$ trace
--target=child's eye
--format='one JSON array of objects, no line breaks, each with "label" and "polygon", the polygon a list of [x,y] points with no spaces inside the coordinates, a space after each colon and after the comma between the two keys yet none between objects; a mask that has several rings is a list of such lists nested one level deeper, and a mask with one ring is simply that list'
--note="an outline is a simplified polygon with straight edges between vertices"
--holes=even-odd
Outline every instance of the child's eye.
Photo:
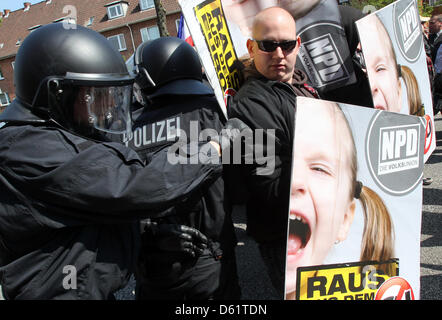
[{"label": "child's eye", "polygon": [[314,166],[311,168],[314,172],[315,171],[329,175],[331,175],[330,169],[329,171],[326,167],[322,166]]},{"label": "child's eye", "polygon": [[386,68],[386,67],[382,65],[378,66],[377,66],[375,70],[377,71],[375,72],[379,72],[387,69]]}]

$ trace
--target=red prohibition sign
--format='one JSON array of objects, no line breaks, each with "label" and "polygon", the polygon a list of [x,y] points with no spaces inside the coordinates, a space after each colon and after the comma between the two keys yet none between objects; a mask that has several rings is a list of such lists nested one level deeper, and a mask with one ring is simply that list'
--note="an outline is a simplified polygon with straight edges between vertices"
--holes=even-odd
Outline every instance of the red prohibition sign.
[{"label": "red prohibition sign", "polygon": [[431,119],[428,115],[425,115],[426,125],[425,140],[424,153],[426,154],[429,150],[431,146],[432,139],[433,133],[433,125]]},{"label": "red prohibition sign", "polygon": [[229,98],[229,97],[233,97],[236,93],[236,90],[232,88],[229,88],[225,90],[224,95],[224,102],[226,106],[227,106]]},{"label": "red prohibition sign", "polygon": [[414,300],[414,294],[411,286],[404,278],[398,277],[392,277],[383,283],[376,293],[375,300],[402,300],[405,294],[405,300]]}]

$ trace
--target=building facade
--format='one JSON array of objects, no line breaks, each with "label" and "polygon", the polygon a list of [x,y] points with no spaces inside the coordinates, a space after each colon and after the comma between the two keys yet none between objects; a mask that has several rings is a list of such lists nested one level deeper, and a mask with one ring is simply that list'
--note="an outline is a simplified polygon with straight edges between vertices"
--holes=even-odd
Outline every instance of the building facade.
[{"label": "building facade", "polygon": [[[14,11],[6,10],[0,13],[1,20],[0,29],[0,113],[15,97],[13,74],[15,57],[21,44],[28,34],[46,24],[55,23],[78,24],[92,29],[100,33],[108,39],[122,55],[126,61],[135,51],[138,45],[147,40],[159,37],[154,0],[125,0],[121,1],[109,0],[44,0],[32,5],[28,2],[24,2],[23,8]],[[161,0],[166,13],[167,29],[171,36],[177,35],[181,10],[177,0]]]}]

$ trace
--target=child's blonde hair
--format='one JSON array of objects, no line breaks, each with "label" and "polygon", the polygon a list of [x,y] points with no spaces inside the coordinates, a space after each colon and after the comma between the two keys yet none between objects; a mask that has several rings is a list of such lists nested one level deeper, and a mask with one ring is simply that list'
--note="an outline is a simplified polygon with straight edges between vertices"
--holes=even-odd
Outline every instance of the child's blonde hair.
[{"label": "child's blonde hair", "polygon": [[[351,184],[350,193],[350,199],[357,198],[361,201],[364,217],[364,225],[361,249],[360,261],[372,261],[383,262],[392,259],[394,255],[394,230],[392,221],[388,209],[383,201],[378,194],[367,186],[362,186],[357,179],[358,164],[357,163],[357,152],[351,128],[342,110],[337,103],[333,103],[337,112],[342,118],[348,131],[351,142],[350,155],[350,180]],[[382,269],[386,274],[393,275],[388,264]]]}]

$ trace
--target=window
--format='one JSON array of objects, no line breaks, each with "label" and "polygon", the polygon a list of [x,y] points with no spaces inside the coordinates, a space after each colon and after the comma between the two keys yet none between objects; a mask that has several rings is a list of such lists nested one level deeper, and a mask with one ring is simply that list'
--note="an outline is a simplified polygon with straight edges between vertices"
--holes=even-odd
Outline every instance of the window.
[{"label": "window", "polygon": [[15,69],[15,61],[12,61],[11,64],[13,69]]},{"label": "window", "polygon": [[107,10],[109,19],[113,19],[118,17],[123,16],[123,10],[122,5],[123,4],[119,3],[108,7]]},{"label": "window", "polygon": [[5,106],[10,104],[10,102],[9,97],[7,93],[2,93],[0,89],[0,106]]},{"label": "window", "polygon": [[154,0],[139,0],[140,5],[140,9],[142,10],[146,10],[154,7]]},{"label": "window", "polygon": [[[76,22],[75,18],[74,18],[67,16],[65,17],[59,18],[55,20],[53,20],[53,23],[63,23],[65,26],[66,22],[68,24],[74,24],[72,25],[76,24]],[[33,31],[32,29],[31,33]]]},{"label": "window", "polygon": [[94,16],[93,16],[91,17],[90,17],[86,24],[86,26],[88,26],[92,25],[92,24],[94,20]]},{"label": "window", "polygon": [[439,0],[429,0],[429,5],[432,6],[436,6],[441,5],[441,1]]},{"label": "window", "polygon": [[[0,80],[3,80],[4,79],[1,69],[0,70]],[[1,93],[1,89],[0,91]]]},{"label": "window", "polygon": [[32,32],[39,28],[41,25],[37,25],[33,26],[29,28],[28,27],[29,32]]},{"label": "window", "polygon": [[143,42],[148,40],[152,40],[160,37],[158,26],[152,26],[154,27],[149,27],[140,29],[142,40]]},{"label": "window", "polygon": [[[180,21],[180,19],[176,19],[175,21],[177,33],[179,31]],[[183,21],[184,23],[184,18]]]},{"label": "window", "polygon": [[118,51],[123,51],[127,49],[126,47],[126,43],[123,34],[119,34],[114,36],[108,37],[108,39],[112,44]]}]

